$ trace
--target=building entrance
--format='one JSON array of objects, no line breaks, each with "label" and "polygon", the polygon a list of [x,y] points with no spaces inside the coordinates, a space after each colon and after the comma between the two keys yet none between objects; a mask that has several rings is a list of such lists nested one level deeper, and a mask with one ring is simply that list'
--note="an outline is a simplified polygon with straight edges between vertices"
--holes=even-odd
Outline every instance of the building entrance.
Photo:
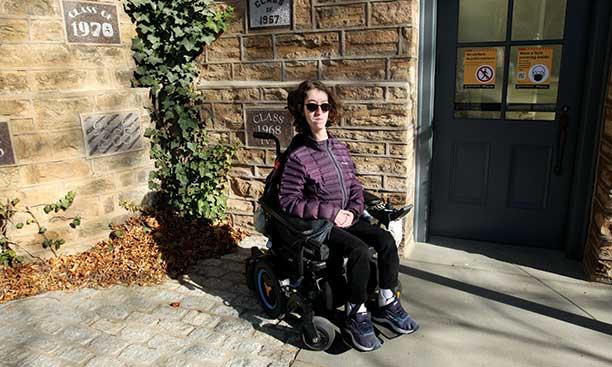
[{"label": "building entrance", "polygon": [[577,0],[450,0],[438,2],[437,52],[431,208],[429,228],[430,234],[550,248],[563,248],[567,218],[580,116],[586,50],[588,45],[588,19],[591,1]]}]

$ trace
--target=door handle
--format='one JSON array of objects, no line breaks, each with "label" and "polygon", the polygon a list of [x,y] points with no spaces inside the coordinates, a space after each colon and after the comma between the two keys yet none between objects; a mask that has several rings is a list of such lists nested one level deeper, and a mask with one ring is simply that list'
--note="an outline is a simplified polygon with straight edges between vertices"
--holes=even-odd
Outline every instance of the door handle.
[{"label": "door handle", "polygon": [[563,105],[561,113],[559,117],[558,134],[557,146],[556,153],[554,172],[557,176],[561,176],[563,169],[563,161],[569,126],[569,106]]}]

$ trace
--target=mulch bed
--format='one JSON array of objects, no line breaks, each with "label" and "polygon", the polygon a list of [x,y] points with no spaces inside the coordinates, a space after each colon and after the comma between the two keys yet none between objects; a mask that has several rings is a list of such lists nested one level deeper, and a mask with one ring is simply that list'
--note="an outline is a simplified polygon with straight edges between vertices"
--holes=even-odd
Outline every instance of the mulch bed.
[{"label": "mulch bed", "polygon": [[59,257],[0,269],[0,303],[54,290],[68,290],[87,287],[94,288],[108,287],[116,284],[133,285],[149,285],[158,283],[168,276],[175,277],[185,272],[189,266],[202,259],[220,256],[235,251],[239,241],[245,237],[245,232],[233,228],[227,224],[211,225],[204,222],[193,221],[189,222],[173,216],[160,213],[146,213],[129,219],[124,225],[114,226],[110,239],[98,243],[88,251],[76,255]]}]

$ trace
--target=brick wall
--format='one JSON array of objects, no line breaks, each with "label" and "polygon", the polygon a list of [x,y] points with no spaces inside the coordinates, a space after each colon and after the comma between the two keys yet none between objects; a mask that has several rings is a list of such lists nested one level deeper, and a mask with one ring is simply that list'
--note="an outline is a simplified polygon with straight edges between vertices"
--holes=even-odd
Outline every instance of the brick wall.
[{"label": "brick wall", "polygon": [[[68,215],[79,214],[83,217],[82,227],[72,232],[65,223],[45,223],[51,236],[59,235],[68,240],[63,252],[76,252],[87,248],[108,234],[108,223],[122,219],[126,212],[117,206],[120,199],[129,199],[140,202],[147,190],[146,179],[151,166],[146,149],[116,155],[87,158],[80,118],[81,113],[108,111],[139,110],[145,128],[149,120],[143,107],[147,102],[147,91],[130,87],[133,65],[130,47],[134,29],[120,2],[118,8],[122,44],[109,46],[67,44],[59,0],[0,0],[0,121],[8,121],[17,164],[9,166],[0,166],[0,198],[18,196],[24,204],[33,206],[54,201],[71,189],[77,192],[77,197]],[[49,254],[34,242],[34,227],[10,232],[33,254]],[[97,2],[115,4],[114,0]],[[41,213],[41,207],[36,207],[35,212]]]},{"label": "brick wall", "polygon": [[[250,108],[284,108],[287,92],[307,78],[324,80],[339,95],[345,111],[334,133],[349,144],[361,180],[366,187],[398,203],[412,202],[414,187],[414,137],[417,54],[417,0],[375,1],[294,0],[293,25],[291,29],[249,31],[246,25],[246,0],[229,1],[237,10],[229,30],[200,57],[202,76],[198,83],[203,99],[203,120],[211,118],[210,134],[213,139],[242,143],[232,172],[230,199],[230,219],[237,225],[250,229],[252,212],[274,157],[271,149],[245,147],[245,111]],[[49,231],[68,239],[64,252],[75,252],[86,248],[107,235],[108,222],[121,220],[127,213],[117,205],[123,199],[139,201],[147,191],[146,178],[152,166],[147,149],[110,156],[91,158],[86,155],[80,119],[81,113],[138,109],[144,127],[150,124],[146,109],[147,91],[129,87],[133,68],[130,45],[135,30],[119,1],[108,0],[96,2],[118,4],[122,44],[113,46],[67,44],[59,0],[0,0],[0,121],[8,121],[17,161],[16,165],[0,166],[0,197],[19,196],[27,206],[50,202],[69,190],[77,191],[77,199],[69,214],[82,214],[84,223],[77,232],[69,232],[64,224],[48,223]],[[23,230],[13,233],[34,254],[47,253],[32,243],[33,233]],[[405,220],[406,244],[412,243],[412,220],[411,216]]]},{"label": "brick wall", "polygon": [[598,160],[598,171],[593,202],[593,209],[589,234],[585,248],[584,261],[585,269],[590,279],[612,284],[612,69],[609,76],[607,96],[604,107],[604,120]]},{"label": "brick wall", "polygon": [[[248,30],[246,24],[246,1],[227,2],[236,8],[236,17],[229,30],[217,42],[207,49],[201,60],[202,73],[199,87],[204,98],[204,111],[214,122],[210,128],[216,138],[244,143],[246,110],[250,108],[283,108],[286,104],[287,92],[304,79],[319,79],[334,88],[344,107],[344,113],[338,126],[333,127],[332,132],[348,143],[360,178],[366,188],[378,192],[398,203],[412,202],[414,189],[414,138],[416,86],[418,1],[364,1],[294,0],[293,25],[292,29],[260,30],[256,31]],[[230,207],[231,219],[238,225],[250,227],[256,199],[263,189],[263,181],[273,163],[274,153],[271,149],[243,147],[239,151],[232,175]],[[412,216],[405,221],[406,244],[412,243]]]}]

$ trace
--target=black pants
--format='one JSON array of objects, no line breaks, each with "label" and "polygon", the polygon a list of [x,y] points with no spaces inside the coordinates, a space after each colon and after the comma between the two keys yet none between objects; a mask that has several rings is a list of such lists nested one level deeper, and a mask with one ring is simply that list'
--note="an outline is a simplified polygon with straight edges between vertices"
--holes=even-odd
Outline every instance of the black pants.
[{"label": "black pants", "polygon": [[364,303],[367,299],[367,288],[370,271],[370,263],[368,247],[372,247],[377,251],[378,267],[379,272],[378,276],[380,288],[392,289],[398,285],[399,258],[394,239],[389,232],[360,218],[355,224],[347,228],[334,227],[331,232],[327,244],[330,249],[330,260],[328,264],[332,273],[342,266],[342,257],[348,257],[347,270],[347,277],[349,290],[348,295],[348,301],[354,304]]}]

